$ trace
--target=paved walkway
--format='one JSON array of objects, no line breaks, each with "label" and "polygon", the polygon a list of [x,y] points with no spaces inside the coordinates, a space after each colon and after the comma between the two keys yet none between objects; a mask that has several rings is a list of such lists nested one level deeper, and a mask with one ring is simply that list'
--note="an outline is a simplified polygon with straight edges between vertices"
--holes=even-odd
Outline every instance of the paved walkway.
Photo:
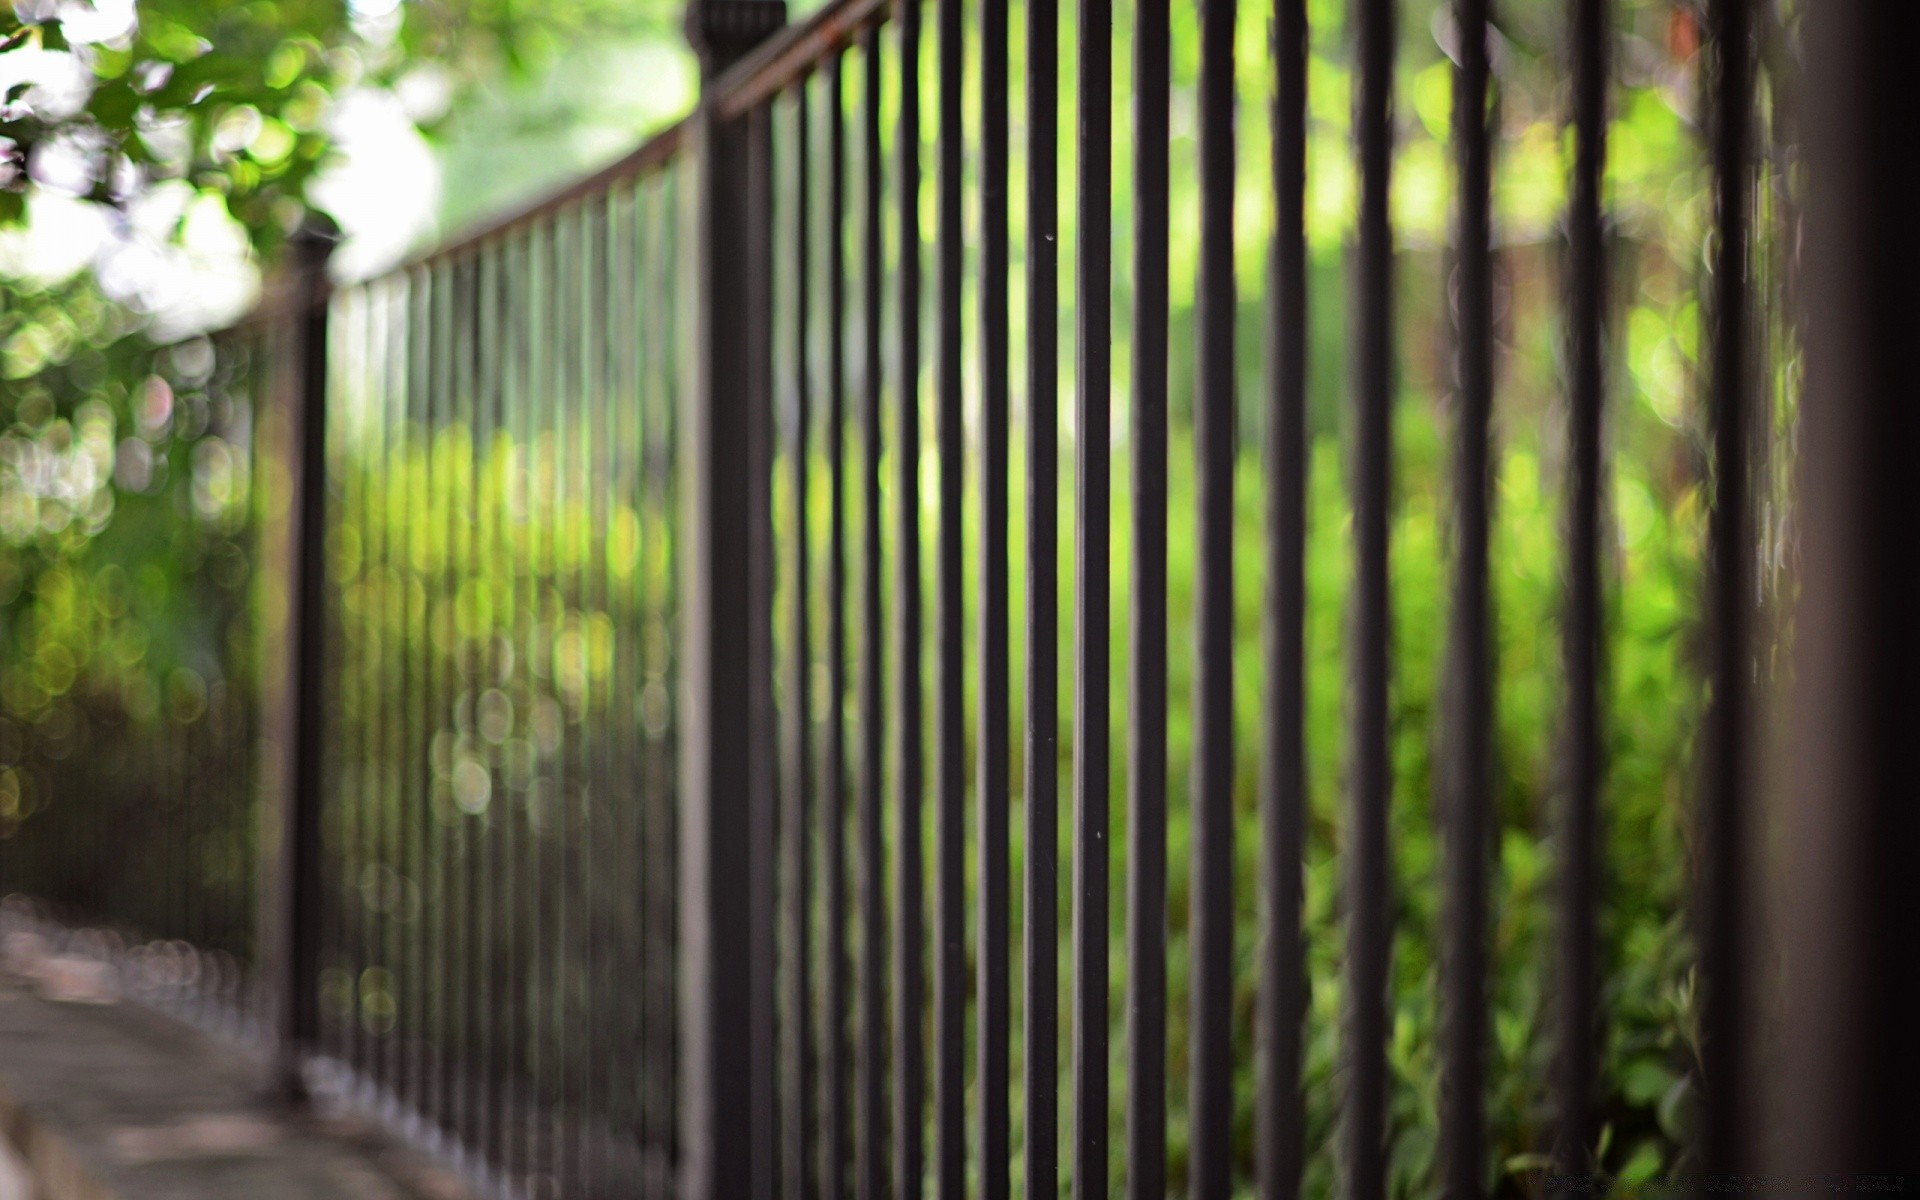
[{"label": "paved walkway", "polygon": [[471,1200],[458,1178],[394,1144],[363,1122],[345,1116],[295,1115],[263,1103],[265,1064],[161,1015],[114,999],[109,988],[86,986],[87,964],[51,962],[23,965],[0,966],[0,1199],[58,1200]]}]

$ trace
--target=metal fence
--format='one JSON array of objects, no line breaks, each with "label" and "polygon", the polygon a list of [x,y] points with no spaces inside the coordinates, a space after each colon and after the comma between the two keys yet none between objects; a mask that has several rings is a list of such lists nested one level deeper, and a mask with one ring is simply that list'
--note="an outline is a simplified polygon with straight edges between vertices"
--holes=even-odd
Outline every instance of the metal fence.
[{"label": "metal fence", "polygon": [[[1117,39],[1111,0],[932,3],[835,0],[790,30],[778,3],[706,0],[688,14],[706,76],[699,110],[624,162],[525,214],[375,280],[328,289],[314,243],[258,333],[226,337],[200,390],[236,430],[259,408],[222,395],[277,362],[273,434],[253,449],[259,499],[213,521],[203,614],[263,632],[53,780],[90,801],[11,840],[8,887],[254,964],[247,829],[256,777],[270,817],[263,999],[289,1070],[403,1115],[503,1190],[546,1196],[1025,1196],[1585,1194],[1633,1186],[1635,1122],[1682,1105],[1661,1175],[1689,1187],[1899,1170],[1899,1159],[1832,1114],[1911,1110],[1896,1076],[1842,1034],[1887,983],[1864,964],[1897,940],[1827,835],[1875,863],[1893,746],[1806,714],[1880,711],[1855,638],[1886,627],[1870,556],[1838,533],[1881,476],[1853,421],[1896,393],[1834,364],[1890,352],[1858,325],[1828,325],[1829,438],[1807,462],[1808,524],[1839,575],[1808,587],[1814,660],[1797,726],[1813,760],[1854,770],[1783,789],[1792,885],[1826,907],[1768,923],[1759,731],[1788,684],[1799,508],[1789,451],[1798,429],[1800,146],[1755,131],[1796,96],[1804,31],[1817,128],[1850,130],[1882,65],[1851,5],[1822,6],[1786,27],[1772,6],[1711,0],[1700,15],[1709,236],[1695,274],[1706,535],[1700,560],[1689,752],[1650,840],[1684,877],[1686,894],[1646,898],[1610,879],[1612,760],[1633,737],[1607,656],[1620,588],[1608,455],[1622,367],[1607,183],[1615,24],[1606,0],[1564,6],[1568,172],[1562,246],[1542,255],[1564,353],[1541,439],[1564,493],[1537,555],[1554,586],[1554,710],[1531,876],[1512,844],[1502,719],[1496,378],[1521,295],[1495,221],[1496,35],[1486,0],[1445,10],[1451,84],[1446,245],[1423,261],[1395,249],[1396,5],[1351,4],[1352,188],[1345,365],[1319,364],[1308,299],[1329,280],[1310,248],[1309,3],[1276,0],[1256,57],[1232,0],[1204,0],[1183,46],[1167,0],[1136,0]],[[1444,579],[1410,617],[1400,583],[1405,270],[1439,296],[1446,472],[1423,484],[1444,543]],[[1689,928],[1664,1054],[1688,1059],[1654,1097],[1619,1071],[1613,912],[1640,903]],[[1836,148],[1819,285],[1852,305],[1867,255],[1838,216],[1871,208],[1872,179]],[[1787,1055],[1786,1074],[1748,1089],[1776,998],[1833,1057]],[[1437,619],[1446,651],[1425,703],[1409,702],[1396,631]],[[1496,1026],[1495,958],[1511,959],[1549,1032],[1530,1041]],[[1763,1098],[1815,1096],[1798,1138],[1763,1139]],[[159,874],[115,870],[119,840],[181,839]],[[217,567],[242,536],[254,539],[251,606]],[[1396,1008],[1395,971],[1431,980],[1426,1027]],[[1343,762],[1330,781],[1313,766],[1309,729],[1332,720]],[[1433,862],[1397,863],[1413,820],[1439,829]],[[1132,44],[1130,111],[1115,107],[1114,46]],[[1526,904],[1552,914],[1517,952],[1506,926]],[[1314,415],[1315,371],[1337,377],[1338,420]],[[1260,175],[1240,170],[1248,121],[1267,131]],[[1336,592],[1314,591],[1313,555],[1344,563]],[[1345,475],[1313,453],[1329,428],[1344,439]],[[1328,642],[1345,662],[1336,685],[1310,675]],[[1431,800],[1407,813],[1409,774],[1431,778]]]},{"label": "metal fence", "polygon": [[676,522],[673,445],[680,272],[674,248],[681,169],[664,161],[393,275],[332,292],[327,311],[327,702],[320,718],[323,753],[319,1044],[337,1061],[507,1176],[600,1195],[612,1178],[664,1187],[673,1122],[673,719]]},{"label": "metal fence", "polygon": [[[263,503],[279,430],[272,409],[262,403],[274,354],[269,331],[252,329],[174,349],[132,391],[136,432],[118,452],[146,495],[121,501],[112,516],[118,537],[167,546],[174,570],[129,571],[116,561],[89,591],[61,572],[42,580],[26,619],[38,627],[40,652],[33,661],[9,658],[16,684],[21,670],[41,674],[40,696],[66,693],[64,705],[32,704],[12,695],[0,724],[7,797],[0,865],[8,900],[1,917],[10,931],[47,933],[109,921],[84,940],[89,949],[125,959],[127,981],[140,996],[244,1037],[264,1036],[258,1025],[257,762],[268,631],[259,616],[276,608],[273,549],[284,549],[284,528]],[[139,686],[123,690],[73,688],[90,652],[143,670]],[[77,410],[80,441],[115,459],[111,412],[97,400]]]}]

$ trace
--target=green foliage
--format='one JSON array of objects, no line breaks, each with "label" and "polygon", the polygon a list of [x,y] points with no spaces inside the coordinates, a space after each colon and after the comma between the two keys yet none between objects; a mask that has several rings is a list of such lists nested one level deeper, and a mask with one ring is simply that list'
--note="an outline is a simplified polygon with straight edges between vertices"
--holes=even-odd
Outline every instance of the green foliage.
[{"label": "green foliage", "polygon": [[222,196],[228,211],[268,249],[297,220],[304,191],[327,147],[322,125],[328,94],[342,84],[348,61],[336,53],[350,32],[342,0],[281,0],[272,4],[170,0],[143,0],[131,28],[98,41],[74,42],[51,11],[45,19],[23,24],[15,9],[0,19],[0,41],[72,58],[86,73],[84,102],[76,112],[36,87],[19,86],[0,129],[6,172],[0,222],[19,219],[34,181],[30,168],[39,152],[58,145],[82,160],[88,183],[85,199],[115,205],[161,180],[183,180],[197,191]]},{"label": "green foliage", "polygon": [[182,180],[200,193],[218,196],[263,254],[270,254],[304,212],[306,189],[330,150],[325,122],[334,98],[351,87],[389,85],[427,64],[452,74],[455,87],[473,89],[550,64],[564,47],[619,31],[626,36],[673,37],[676,10],[657,4],[635,9],[621,3],[506,3],[499,0],[413,0],[385,20],[354,17],[344,0],[141,0],[127,29],[99,31],[80,21],[85,37],[71,36],[56,4],[28,2],[0,13],[0,53],[33,52],[72,62],[85,73],[79,107],[46,86],[24,81],[10,88],[0,112],[0,227],[20,219],[35,182],[35,155],[57,145],[79,157],[86,200],[117,205],[162,181]]}]

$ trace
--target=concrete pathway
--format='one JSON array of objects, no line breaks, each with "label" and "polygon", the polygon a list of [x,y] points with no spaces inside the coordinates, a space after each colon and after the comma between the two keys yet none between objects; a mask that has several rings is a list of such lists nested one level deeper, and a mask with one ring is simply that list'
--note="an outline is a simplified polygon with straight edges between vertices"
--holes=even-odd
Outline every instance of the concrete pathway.
[{"label": "concrete pathway", "polygon": [[293,1114],[264,1103],[265,1064],[166,1017],[114,998],[109,989],[74,986],[73,972],[48,963],[24,975],[0,967],[0,1200],[472,1200],[459,1178],[395,1144],[366,1122],[344,1115]]}]

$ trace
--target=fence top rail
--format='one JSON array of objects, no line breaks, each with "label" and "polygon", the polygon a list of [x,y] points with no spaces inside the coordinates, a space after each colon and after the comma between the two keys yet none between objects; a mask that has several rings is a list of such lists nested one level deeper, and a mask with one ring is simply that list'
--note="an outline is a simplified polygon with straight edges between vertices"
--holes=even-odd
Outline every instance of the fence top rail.
[{"label": "fence top rail", "polygon": [[633,151],[597,171],[567,183],[525,207],[502,216],[487,219],[444,244],[433,247],[381,274],[393,275],[442,264],[463,257],[539,221],[611,191],[619,185],[668,165],[684,146],[688,122],[684,118],[647,139]]},{"label": "fence top rail", "polygon": [[[630,153],[596,171],[569,182],[521,208],[481,222],[446,241],[419,252],[374,275],[339,285],[322,284],[318,292],[290,290],[285,279],[271,279],[255,309],[225,328],[207,331],[204,336],[217,339],[238,335],[264,323],[304,297],[323,304],[334,291],[367,286],[458,261],[554,215],[670,164],[693,137],[690,115],[646,139]],[[896,0],[831,0],[802,22],[780,31],[706,87],[704,100],[724,119],[740,118],[800,82],[851,45],[867,28],[884,22]]]},{"label": "fence top rail", "polygon": [[720,76],[708,93],[721,118],[740,118],[802,80],[844,50],[868,27],[884,22],[895,0],[832,0],[802,22],[777,33]]},{"label": "fence top rail", "polygon": [[521,209],[482,221],[456,237],[415,254],[373,275],[340,283],[323,279],[305,288],[280,269],[269,275],[254,307],[228,325],[196,335],[218,341],[255,331],[303,303],[326,304],[336,293],[376,286],[426,270],[455,263],[544,219],[611,192],[615,188],[668,165],[680,151],[689,135],[689,120],[684,118],[653,135],[625,156],[592,173],[569,182]]},{"label": "fence top rail", "polygon": [[[803,22],[782,30],[726,72],[708,90],[708,96],[724,118],[738,118],[801,80],[846,47],[865,29],[884,20],[894,0],[832,0]],[[608,166],[564,185],[523,208],[482,222],[444,243],[424,251],[372,278],[405,274],[456,260],[541,220],[609,191],[622,183],[667,165],[685,146],[691,135],[689,118],[682,118]]]}]

